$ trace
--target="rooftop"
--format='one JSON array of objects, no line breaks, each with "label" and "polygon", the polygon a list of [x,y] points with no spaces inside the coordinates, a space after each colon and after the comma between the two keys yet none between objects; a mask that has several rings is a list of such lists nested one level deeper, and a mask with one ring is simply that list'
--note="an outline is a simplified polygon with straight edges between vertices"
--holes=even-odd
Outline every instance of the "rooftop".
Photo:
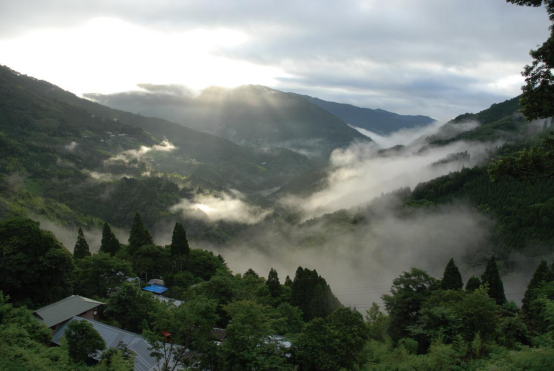
[{"label": "rooftop", "polygon": [[[106,345],[106,349],[113,348],[117,348],[119,342],[123,342],[131,350],[136,354],[134,366],[134,371],[148,371],[157,369],[158,363],[154,357],[150,356],[149,343],[141,336],[100,322],[79,317],[74,317],[55,331],[52,337],[52,342],[57,345],[61,345],[61,339],[64,335],[66,329],[69,322],[76,321],[85,321],[89,322],[105,341]],[[92,358],[100,360],[100,354]]]},{"label": "rooftop", "polygon": [[158,294],[161,294],[168,290],[166,287],[157,285],[151,285],[143,288],[143,290],[151,292]]},{"label": "rooftop", "polygon": [[40,322],[44,323],[46,326],[51,327],[68,320],[74,317],[104,304],[104,303],[76,295],[72,295],[64,299],[39,309],[34,312],[34,315],[38,318]]}]

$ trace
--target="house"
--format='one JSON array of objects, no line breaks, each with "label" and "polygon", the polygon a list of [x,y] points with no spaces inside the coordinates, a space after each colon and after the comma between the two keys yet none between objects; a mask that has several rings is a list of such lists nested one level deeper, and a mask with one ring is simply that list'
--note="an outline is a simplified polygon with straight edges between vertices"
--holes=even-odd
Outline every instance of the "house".
[{"label": "house", "polygon": [[[160,368],[157,359],[151,356],[150,344],[141,336],[103,323],[94,320],[78,317],[73,317],[57,329],[52,336],[52,342],[57,345],[61,345],[61,340],[69,323],[73,321],[88,321],[104,340],[106,344],[106,349],[113,348],[117,348],[120,342],[126,345],[129,349],[135,353],[134,368],[135,371],[154,371]],[[101,359],[101,353],[92,357],[97,361]]]},{"label": "house", "polygon": [[152,279],[147,282],[148,285],[152,285],[165,286],[165,282],[161,279]]},{"label": "house", "polygon": [[104,303],[77,295],[73,295],[37,310],[32,314],[37,318],[39,322],[43,323],[47,326],[52,329],[53,333],[62,325],[69,320],[76,316],[93,320],[98,320],[98,308]]},{"label": "house", "polygon": [[143,290],[151,292],[155,294],[162,294],[168,290],[168,288],[159,285],[153,284],[153,285],[142,287]]}]

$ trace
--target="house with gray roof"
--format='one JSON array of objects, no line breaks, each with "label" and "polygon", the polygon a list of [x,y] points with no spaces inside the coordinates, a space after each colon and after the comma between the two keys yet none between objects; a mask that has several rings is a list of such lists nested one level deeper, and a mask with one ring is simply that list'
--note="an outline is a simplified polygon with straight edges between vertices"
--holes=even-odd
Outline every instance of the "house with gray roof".
[{"label": "house with gray roof", "polygon": [[76,316],[94,320],[98,318],[98,307],[105,304],[104,303],[77,295],[73,295],[37,310],[33,313],[36,318],[50,328],[55,332],[63,323]]},{"label": "house with gray roof", "polygon": [[[124,343],[127,347],[135,353],[134,371],[152,371],[158,369],[158,361],[150,355],[149,344],[142,336],[93,320],[79,317],[74,317],[66,322],[55,331],[52,337],[52,342],[57,345],[61,345],[61,340],[69,323],[73,321],[85,321],[89,322],[105,341],[106,345],[106,349],[112,348],[116,348],[120,342]],[[92,357],[99,362],[101,353]]]}]

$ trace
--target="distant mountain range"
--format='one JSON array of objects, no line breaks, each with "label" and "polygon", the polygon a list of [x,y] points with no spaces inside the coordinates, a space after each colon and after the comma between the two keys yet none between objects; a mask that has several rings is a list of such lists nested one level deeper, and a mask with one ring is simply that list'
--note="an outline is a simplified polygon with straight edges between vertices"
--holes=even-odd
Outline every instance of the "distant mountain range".
[{"label": "distant mountain range", "polygon": [[406,128],[422,127],[436,121],[430,117],[418,115],[401,115],[380,109],[361,108],[348,104],[336,103],[305,95],[300,95],[312,103],[336,116],[346,123],[354,126],[374,132],[381,135],[385,135]]},{"label": "distant mountain range", "polygon": [[197,98],[192,98],[170,86],[141,85],[148,92],[129,92],[109,95],[87,94],[86,97],[111,107],[151,116],[157,116],[174,121],[191,128],[225,138],[241,145],[257,148],[267,148],[284,147],[305,155],[319,162],[326,162],[330,154],[335,148],[346,147],[355,141],[366,142],[371,140],[346,124],[336,116],[317,106],[300,96],[256,85],[247,85],[232,89],[213,87],[205,89]]}]

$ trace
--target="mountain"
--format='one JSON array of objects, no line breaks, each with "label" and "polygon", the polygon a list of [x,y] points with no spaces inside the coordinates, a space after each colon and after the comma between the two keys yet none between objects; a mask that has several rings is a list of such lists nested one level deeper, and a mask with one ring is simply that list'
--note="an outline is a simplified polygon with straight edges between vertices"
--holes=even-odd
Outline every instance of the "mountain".
[{"label": "mountain", "polygon": [[471,113],[461,114],[441,127],[437,133],[426,138],[428,142],[433,145],[443,145],[457,141],[465,140],[468,141],[490,141],[494,140],[513,141],[538,132],[542,129],[543,122],[534,122],[530,124],[519,111],[520,108],[519,103],[519,96],[500,103],[494,104],[489,108],[475,114]]},{"label": "mountain", "polygon": [[[294,177],[314,168],[315,164],[303,155],[281,148],[262,151],[241,146],[227,140],[160,119],[141,116],[113,109],[78,97],[50,83],[21,74],[4,66],[0,66],[0,218],[12,215],[34,215],[68,225],[99,226],[103,220],[117,226],[124,226],[131,221],[135,211],[143,212],[146,225],[152,226],[163,219],[180,219],[179,212],[171,212],[170,208],[184,198],[193,200],[196,195],[237,190],[247,195],[284,184]],[[206,229],[227,235],[233,227],[224,222],[198,226],[196,222],[186,226],[193,233],[207,234]]]},{"label": "mountain", "polygon": [[336,116],[346,123],[358,127],[374,132],[381,135],[385,135],[406,128],[410,128],[426,126],[436,120],[429,117],[418,115],[414,116],[410,115],[401,115],[383,110],[379,109],[360,108],[349,104],[336,103],[305,95],[299,95],[319,107]]},{"label": "mountain", "polygon": [[287,148],[307,156],[321,163],[326,161],[329,155],[335,148],[347,146],[355,141],[366,142],[371,140],[350,127],[335,116],[299,96],[257,85],[248,85],[230,89],[211,87],[203,90],[198,97],[192,98],[185,93],[176,91],[175,86],[163,86],[141,85],[145,91],[139,92],[130,92],[108,95],[86,94],[86,97],[111,107],[127,110],[144,115],[157,116],[175,121],[188,127],[228,139],[238,144],[256,148]]}]

